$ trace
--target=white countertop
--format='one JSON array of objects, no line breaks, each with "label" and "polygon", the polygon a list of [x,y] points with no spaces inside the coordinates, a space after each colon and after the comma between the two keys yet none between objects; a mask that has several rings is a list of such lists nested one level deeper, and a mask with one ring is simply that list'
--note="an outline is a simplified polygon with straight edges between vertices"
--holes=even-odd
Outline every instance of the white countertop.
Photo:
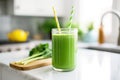
[{"label": "white countertop", "polygon": [[[0,53],[8,52],[15,51],[25,50],[29,50],[40,43],[49,43],[51,46],[51,40],[32,40],[26,43],[11,44],[1,45],[0,48]],[[102,44],[94,43],[88,43],[80,42],[79,40],[78,45],[78,47],[81,48],[86,48],[90,49],[99,50],[105,51],[112,52],[120,53],[120,46],[115,45],[117,44],[107,43]]]},{"label": "white countertop", "polygon": [[10,66],[9,68],[9,63],[13,61],[15,61],[25,57],[28,55],[28,51],[18,51],[9,53],[1,54],[0,55],[0,80],[120,80],[120,54],[118,54],[106,52],[91,50],[83,49],[79,49],[77,55],[77,64],[76,69],[70,72],[58,72],[53,70],[51,65],[49,66],[39,68],[27,71],[21,71],[13,69]]}]

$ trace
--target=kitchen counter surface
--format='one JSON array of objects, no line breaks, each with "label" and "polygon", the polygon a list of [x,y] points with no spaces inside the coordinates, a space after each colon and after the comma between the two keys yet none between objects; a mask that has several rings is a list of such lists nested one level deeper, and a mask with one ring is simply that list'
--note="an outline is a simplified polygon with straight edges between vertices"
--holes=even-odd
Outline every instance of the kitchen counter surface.
[{"label": "kitchen counter surface", "polygon": [[[50,43],[51,46],[51,40],[31,40],[25,43],[19,43],[9,44],[1,45],[0,48],[0,53],[8,52],[15,51],[25,50],[29,50],[35,46],[40,43],[47,43],[45,42]],[[96,43],[90,43],[80,42],[79,40],[78,44],[78,48],[84,48],[96,50],[104,51],[111,52],[120,53],[120,46],[118,46],[115,44],[109,43],[99,44],[95,42]]]},{"label": "kitchen counter surface", "polygon": [[27,71],[22,71],[16,70],[8,66],[10,62],[19,60],[27,56],[28,55],[28,51],[27,50],[12,52],[10,53],[0,54],[0,80],[120,80],[120,54],[106,52],[93,50],[84,49],[80,49],[79,47],[77,55],[77,64],[76,69],[70,72],[58,72],[53,70],[51,65],[49,66],[39,68]]}]

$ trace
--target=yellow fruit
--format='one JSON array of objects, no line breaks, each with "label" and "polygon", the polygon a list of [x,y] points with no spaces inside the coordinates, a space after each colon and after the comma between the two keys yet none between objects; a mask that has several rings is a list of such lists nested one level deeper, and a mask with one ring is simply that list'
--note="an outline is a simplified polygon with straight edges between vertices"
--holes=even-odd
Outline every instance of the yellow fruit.
[{"label": "yellow fruit", "polygon": [[17,29],[15,30],[11,31],[13,32],[8,33],[8,39],[15,42],[25,42],[27,40],[29,33],[24,31],[25,30]]}]

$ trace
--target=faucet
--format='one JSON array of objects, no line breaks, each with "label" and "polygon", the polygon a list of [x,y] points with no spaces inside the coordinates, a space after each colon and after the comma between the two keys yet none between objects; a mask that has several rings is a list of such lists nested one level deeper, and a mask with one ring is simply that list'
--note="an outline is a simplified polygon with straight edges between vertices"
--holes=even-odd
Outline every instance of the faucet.
[{"label": "faucet", "polygon": [[103,20],[104,16],[108,14],[109,13],[114,14],[116,17],[117,15],[117,17],[119,21],[119,31],[118,38],[117,45],[120,45],[120,17],[119,12],[115,10],[110,10],[112,11],[108,11],[103,14],[101,18],[101,23],[103,26]]}]

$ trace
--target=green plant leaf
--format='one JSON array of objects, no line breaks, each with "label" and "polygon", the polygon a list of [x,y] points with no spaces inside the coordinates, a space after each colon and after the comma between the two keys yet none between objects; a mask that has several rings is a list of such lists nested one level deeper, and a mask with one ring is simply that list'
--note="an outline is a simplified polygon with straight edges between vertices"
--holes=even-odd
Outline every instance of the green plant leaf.
[{"label": "green plant leaf", "polygon": [[88,31],[92,31],[94,29],[94,25],[92,21],[88,26]]}]

